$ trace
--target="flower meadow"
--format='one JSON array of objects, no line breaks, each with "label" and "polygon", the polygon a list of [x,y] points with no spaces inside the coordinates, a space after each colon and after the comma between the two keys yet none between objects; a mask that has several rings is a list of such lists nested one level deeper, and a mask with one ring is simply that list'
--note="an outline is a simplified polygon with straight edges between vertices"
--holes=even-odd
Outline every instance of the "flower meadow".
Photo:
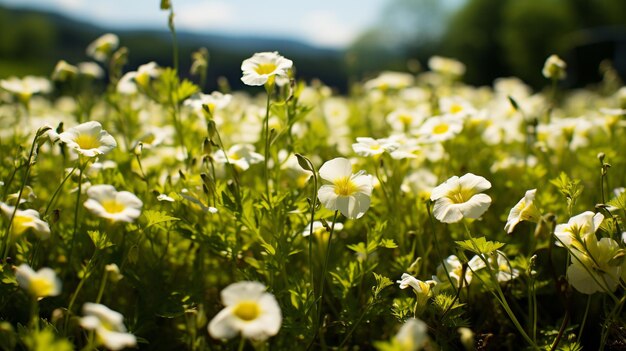
[{"label": "flower meadow", "polygon": [[625,349],[626,337],[623,308],[626,301],[626,89],[609,69],[601,83],[587,89],[563,90],[558,83],[565,77],[567,63],[554,54],[542,68],[547,88],[535,92],[516,77],[500,78],[492,86],[476,87],[463,84],[464,64],[453,59],[434,56],[422,73],[384,72],[354,84],[345,97],[318,81],[304,82],[297,77],[297,64],[275,52],[254,53],[240,63],[247,92],[232,91],[225,85],[213,92],[201,91],[209,65],[205,50],[194,53],[190,79],[183,79],[175,67],[162,67],[153,61],[138,67],[124,67],[129,52],[114,34],[105,34],[86,49],[86,63],[59,62],[51,76],[0,79],[0,254],[0,348],[6,350],[290,350],[538,350]]}]

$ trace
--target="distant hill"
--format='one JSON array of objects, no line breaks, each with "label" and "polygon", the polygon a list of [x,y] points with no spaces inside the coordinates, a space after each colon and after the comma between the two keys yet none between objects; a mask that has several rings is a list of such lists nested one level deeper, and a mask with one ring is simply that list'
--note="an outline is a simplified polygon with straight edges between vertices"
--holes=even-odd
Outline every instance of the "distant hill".
[{"label": "distant hill", "polygon": [[[36,10],[8,8],[0,6],[0,78],[9,76],[30,74],[49,75],[58,60],[63,59],[71,63],[89,60],[85,53],[86,46],[101,34],[112,32],[119,36],[121,45],[127,47],[130,52],[127,70],[133,70],[138,66],[153,60],[163,66],[172,66],[172,55],[171,36],[168,30],[114,30],[98,26],[54,13]],[[210,59],[206,90],[215,89],[217,78],[221,76],[226,77],[234,89],[243,88],[239,79],[241,75],[240,66],[242,61],[256,52],[265,51],[277,51],[295,62],[298,77],[305,79],[318,78],[327,84],[340,90],[346,90],[347,78],[343,51],[319,48],[294,40],[276,38],[235,36],[212,34],[201,34],[186,32],[177,32],[179,44],[180,70],[181,75],[186,75],[191,62],[191,53],[201,47],[206,47],[210,53]]]}]

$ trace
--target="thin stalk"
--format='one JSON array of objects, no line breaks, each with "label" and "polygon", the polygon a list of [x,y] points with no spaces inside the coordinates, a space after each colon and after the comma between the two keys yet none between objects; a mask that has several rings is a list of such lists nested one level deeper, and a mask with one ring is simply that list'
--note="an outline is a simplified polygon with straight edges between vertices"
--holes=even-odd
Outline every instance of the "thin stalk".
[{"label": "thin stalk", "polygon": [[313,230],[313,226],[315,215],[317,200],[318,181],[316,173],[311,162],[309,160],[309,164],[313,170],[312,172],[313,176],[313,186],[312,199],[311,210],[309,234],[308,241],[308,263],[310,275],[312,290],[315,286],[314,271],[312,257],[312,242],[314,234]]},{"label": "thin stalk", "polygon": [[239,351],[243,351],[245,344],[245,339],[242,335],[240,338],[240,342],[239,343],[238,348],[237,350]]},{"label": "thin stalk", "polygon": [[75,171],[78,167],[76,166],[72,168],[72,169],[63,179],[61,183],[58,185],[50,199],[47,204],[45,210],[43,214],[44,219],[45,218],[49,211],[49,210],[57,196],[60,191],[65,183]]},{"label": "thin stalk", "polygon": [[[460,289],[457,289],[452,279],[445,263],[445,260],[442,255],[439,245],[439,241],[435,238],[434,242],[437,253],[441,260],[441,264],[448,280],[450,284],[455,291],[455,294],[460,294]],[[436,235],[435,224],[431,211],[429,204],[430,203],[426,203],[426,206],[432,230],[434,236]]]},{"label": "thin stalk", "polygon": [[609,314],[606,319],[606,324],[601,337],[601,342],[599,350],[604,350],[610,329],[610,325],[615,317],[620,314],[624,304],[626,301],[626,295],[624,295],[616,304]]},{"label": "thin stalk", "polygon": [[270,139],[269,120],[271,97],[272,93],[274,84],[269,84],[266,88],[267,95],[266,106],[266,112],[264,120],[264,134],[265,138],[264,163],[264,172],[265,190],[266,196],[270,210],[272,210],[272,205],[270,189],[269,182],[269,169],[268,165],[270,154]]},{"label": "thin stalk", "polygon": [[[535,350],[539,350],[539,348],[536,344],[528,335],[516,317],[509,305],[497,279],[492,269],[490,264],[486,258],[482,254],[478,256],[483,260],[485,264],[490,277],[494,284],[498,296],[498,300],[503,308],[518,331],[528,344]],[[463,223],[467,234],[477,253],[480,251],[474,241],[465,221]]]},{"label": "thin stalk", "polygon": [[591,299],[592,295],[589,295],[587,301],[586,307],[582,321],[579,329],[579,333],[577,338],[577,342],[580,342],[586,323],[588,317],[589,309],[590,311]]},{"label": "thin stalk", "polygon": [[78,222],[80,206],[80,201],[82,190],[82,177],[88,161],[87,161],[79,167],[79,171],[78,186],[77,195],[74,214],[74,225],[73,232],[70,243],[70,249],[67,262],[71,266],[72,255],[73,257],[74,246],[76,239],[76,235],[78,231]]},{"label": "thin stalk", "polygon": [[95,251],[92,257],[89,261],[82,277],[80,281],[72,295],[69,302],[66,314],[64,326],[64,335],[67,335],[69,323],[70,318],[74,304],[78,295],[90,274],[91,274],[91,270],[97,251]]},{"label": "thin stalk", "polygon": [[97,297],[95,301],[95,303],[100,303],[103,296],[104,291],[106,286],[109,275],[109,272],[105,269],[102,279],[100,283],[99,289]]},{"label": "thin stalk", "polygon": [[325,282],[329,259],[331,248],[332,237],[334,232],[334,229],[338,215],[339,211],[336,209],[333,219],[328,239],[328,244],[326,248],[326,252],[319,284],[320,284],[319,291],[320,289],[320,294],[318,298],[318,314],[316,324],[316,331],[312,341],[309,345],[309,349],[312,344],[317,336],[318,336],[322,318],[323,311],[322,307],[323,303]]},{"label": "thin stalk", "polygon": [[4,248],[3,252],[2,261],[4,262],[8,255],[10,246],[11,228],[21,200],[23,195],[23,191],[30,175],[31,167],[33,163],[33,158],[35,150],[35,146],[37,145],[37,140],[40,136],[39,131],[34,138],[31,147],[26,165],[25,175],[22,180],[16,201],[16,203],[12,213],[7,227],[5,236],[3,239],[3,244]]}]

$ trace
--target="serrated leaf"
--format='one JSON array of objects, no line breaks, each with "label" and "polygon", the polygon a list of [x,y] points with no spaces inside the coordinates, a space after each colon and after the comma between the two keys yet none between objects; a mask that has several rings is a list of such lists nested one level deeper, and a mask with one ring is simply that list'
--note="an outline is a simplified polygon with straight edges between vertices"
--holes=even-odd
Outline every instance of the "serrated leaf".
[{"label": "serrated leaf", "polygon": [[99,232],[100,231],[94,230],[96,231],[87,231],[87,233],[90,238],[95,246],[98,250],[102,250],[107,248],[114,245],[113,244],[108,238],[107,235]]},{"label": "serrated leaf", "polygon": [[154,225],[168,222],[177,221],[181,219],[167,215],[165,212],[160,211],[146,210],[143,214],[147,221],[146,229]]},{"label": "serrated leaf", "polygon": [[611,200],[607,203],[607,205],[615,207],[624,211],[626,211],[626,191],[624,191],[617,197]]},{"label": "serrated leaf", "polygon": [[379,245],[385,248],[394,249],[392,248],[397,248],[398,246],[394,241],[393,239],[382,239]]},{"label": "serrated leaf", "polygon": [[490,254],[504,246],[506,244],[495,241],[487,241],[485,237],[481,237],[477,238],[473,238],[468,240],[460,241],[454,241],[461,249],[467,250],[473,252],[477,254]]}]

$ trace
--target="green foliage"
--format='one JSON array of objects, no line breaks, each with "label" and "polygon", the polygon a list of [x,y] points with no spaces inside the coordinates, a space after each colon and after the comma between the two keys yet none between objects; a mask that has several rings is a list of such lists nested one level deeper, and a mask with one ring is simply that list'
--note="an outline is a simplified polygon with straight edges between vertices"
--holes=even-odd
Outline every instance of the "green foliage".
[{"label": "green foliage", "polygon": [[572,209],[575,205],[578,198],[581,196],[584,186],[582,185],[580,180],[574,179],[575,180],[570,179],[568,175],[563,172],[561,172],[557,178],[550,180],[550,183],[554,185],[561,193],[566,198],[567,204],[570,214],[572,214]]},{"label": "green foliage", "polygon": [[488,255],[503,247],[506,244],[495,241],[487,241],[485,237],[480,237],[478,238],[474,238],[462,241],[456,241],[456,244],[462,249],[470,251],[481,255],[483,254]]},{"label": "green foliage", "polygon": [[61,339],[57,338],[54,332],[51,328],[47,328],[39,331],[34,331],[25,336],[23,340],[28,350],[33,351],[71,351],[74,349],[71,343],[65,338]]}]

